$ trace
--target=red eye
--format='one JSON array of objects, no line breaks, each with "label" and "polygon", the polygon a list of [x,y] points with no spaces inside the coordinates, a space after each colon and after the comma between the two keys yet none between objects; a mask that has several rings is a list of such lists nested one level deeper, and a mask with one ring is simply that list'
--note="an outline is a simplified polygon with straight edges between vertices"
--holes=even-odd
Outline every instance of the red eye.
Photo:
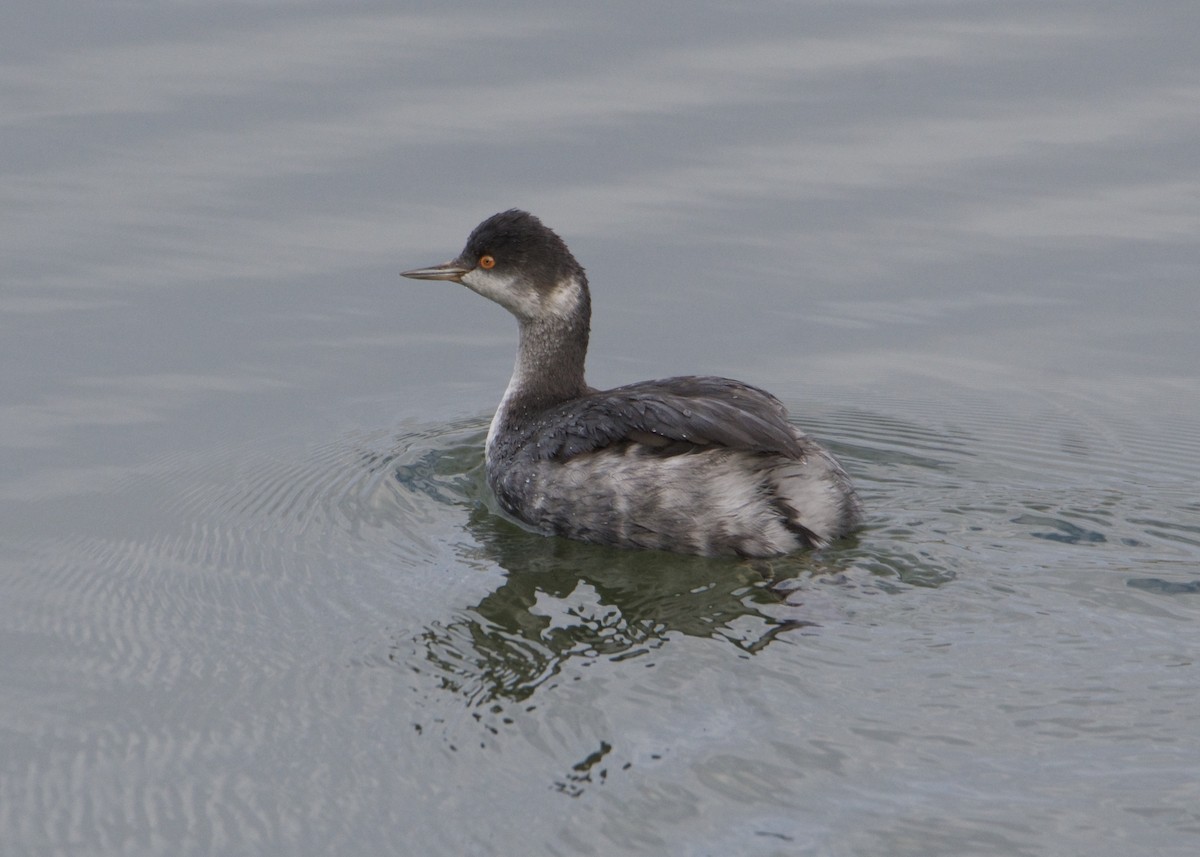
[{"label": "red eye", "polygon": [[479,260],[479,266],[485,269],[490,269],[494,267],[496,263],[494,258],[490,255],[483,255]]}]

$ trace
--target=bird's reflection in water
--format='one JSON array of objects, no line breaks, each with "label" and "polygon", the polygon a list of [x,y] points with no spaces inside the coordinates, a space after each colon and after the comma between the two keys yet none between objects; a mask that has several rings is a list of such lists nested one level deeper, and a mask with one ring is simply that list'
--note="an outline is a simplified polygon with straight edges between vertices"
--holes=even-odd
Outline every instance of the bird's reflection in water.
[{"label": "bird's reflection in water", "polygon": [[793,575],[812,571],[812,558],[756,563],[606,548],[528,533],[483,508],[476,508],[468,524],[478,544],[473,561],[492,560],[506,570],[506,580],[471,609],[462,611],[449,622],[426,627],[421,642],[447,688],[466,694],[477,706],[500,700],[524,701],[573,659],[628,659],[646,655],[678,636],[723,640],[749,654],[757,653],[783,633],[797,631],[814,624],[804,618],[802,604],[773,575],[784,565]]}]

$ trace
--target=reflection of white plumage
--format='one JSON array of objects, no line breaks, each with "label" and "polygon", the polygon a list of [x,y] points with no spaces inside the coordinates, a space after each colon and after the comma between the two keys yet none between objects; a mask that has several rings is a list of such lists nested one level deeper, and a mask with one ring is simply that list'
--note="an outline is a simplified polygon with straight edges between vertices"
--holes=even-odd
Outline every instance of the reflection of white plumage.
[{"label": "reflection of white plumage", "polygon": [[520,340],[514,372],[488,433],[486,460],[488,482],[504,510],[541,531],[599,543],[700,554],[777,555],[805,547],[820,546],[849,532],[861,522],[860,504],[843,470],[829,453],[789,423],[783,404],[765,391],[725,378],[688,376],[639,383],[604,391],[590,389],[583,378],[590,323],[590,298],[585,273],[561,239],[529,213],[513,210],[493,216],[476,227],[459,257],[447,264],[405,272],[408,278],[459,282],[510,310],[519,320]]}]

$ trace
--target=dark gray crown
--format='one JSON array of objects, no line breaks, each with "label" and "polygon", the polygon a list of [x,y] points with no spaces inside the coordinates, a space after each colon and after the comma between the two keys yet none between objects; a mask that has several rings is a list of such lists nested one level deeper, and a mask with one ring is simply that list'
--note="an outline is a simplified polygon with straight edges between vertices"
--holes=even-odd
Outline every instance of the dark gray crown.
[{"label": "dark gray crown", "polygon": [[473,267],[484,254],[494,257],[497,271],[518,273],[525,281],[540,287],[551,287],[567,277],[575,276],[583,280],[584,271],[561,238],[532,214],[518,209],[513,209],[491,216],[476,227],[469,237],[459,261]]}]

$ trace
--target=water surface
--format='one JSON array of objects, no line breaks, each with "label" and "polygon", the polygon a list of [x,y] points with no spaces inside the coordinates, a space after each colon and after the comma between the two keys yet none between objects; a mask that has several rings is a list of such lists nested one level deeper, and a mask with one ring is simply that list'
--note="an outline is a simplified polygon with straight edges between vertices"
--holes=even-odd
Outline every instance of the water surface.
[{"label": "water surface", "polygon": [[[0,14],[4,285],[0,293],[0,841],[11,854],[1193,854],[1200,839],[1200,593],[1200,349],[1195,336],[1200,131],[1199,16],[1190,4],[883,3],[553,7],[262,4],[71,7],[17,2]],[[689,372],[731,375],[770,389],[848,465],[867,503],[868,527],[837,548],[765,563],[624,552],[533,536],[499,518],[482,484],[482,438],[511,366],[516,327],[502,311],[459,287],[400,281],[398,271],[451,258],[481,218],[514,205],[530,209],[563,234],[590,274],[595,300],[590,382],[602,386]]]}]

